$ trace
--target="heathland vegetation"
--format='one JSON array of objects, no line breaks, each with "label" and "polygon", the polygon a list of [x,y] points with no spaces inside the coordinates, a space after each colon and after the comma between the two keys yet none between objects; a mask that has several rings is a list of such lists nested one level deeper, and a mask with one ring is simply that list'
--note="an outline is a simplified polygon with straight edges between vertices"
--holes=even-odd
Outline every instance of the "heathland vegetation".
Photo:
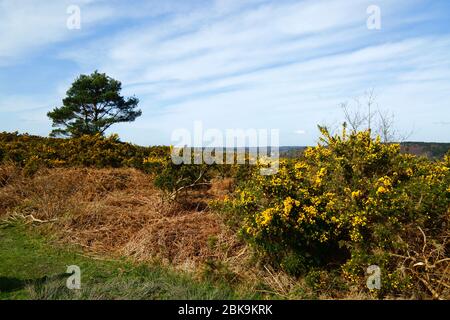
[{"label": "heathland vegetation", "polygon": [[[98,116],[98,104],[82,102],[80,110],[72,100],[65,102],[77,120],[63,127],[71,138],[48,138],[12,133],[0,133],[0,182],[1,258],[11,260],[0,268],[1,290],[14,279],[24,297],[51,298],[174,298],[393,298],[450,299],[450,152],[438,159],[400,152],[400,144],[387,141],[387,130],[378,135],[370,128],[357,129],[355,118],[335,133],[320,126],[320,143],[288,158],[280,158],[278,173],[266,176],[260,175],[261,162],[255,165],[215,165],[173,164],[169,147],[142,147],[123,142],[115,135],[104,137],[101,125],[115,122]],[[92,285],[84,287],[81,292],[70,292],[55,277],[44,278],[64,271],[43,267],[45,273],[34,276],[20,272],[21,263],[65,264],[74,252],[87,256],[80,262],[88,271]],[[381,274],[381,288],[367,288],[367,268],[372,265],[379,266]],[[13,250],[25,250],[23,244],[34,253],[27,262]],[[128,100],[107,94],[116,100],[113,104],[103,101],[103,105],[123,104]],[[102,281],[97,267],[111,275]],[[180,295],[170,295],[168,291],[181,289]],[[137,106],[130,100],[125,108]]]},{"label": "heathland vegetation", "polygon": [[[6,133],[0,134],[0,215],[4,225],[23,223],[42,233],[51,234],[56,243],[72,243],[91,253],[114,257],[125,257],[140,263],[156,263],[218,281],[246,287],[247,292],[257,292],[289,298],[316,297],[415,297],[446,298],[449,293],[449,250],[450,156],[437,160],[401,153],[398,144],[381,142],[367,131],[332,134],[322,127],[322,140],[317,146],[308,148],[296,159],[281,159],[279,173],[271,176],[260,176],[258,166],[221,165],[174,165],[170,160],[169,147],[140,147],[121,142],[114,136],[89,135],[68,139],[45,138]],[[370,291],[366,286],[366,268],[374,264],[381,268],[382,282],[381,290]]]}]

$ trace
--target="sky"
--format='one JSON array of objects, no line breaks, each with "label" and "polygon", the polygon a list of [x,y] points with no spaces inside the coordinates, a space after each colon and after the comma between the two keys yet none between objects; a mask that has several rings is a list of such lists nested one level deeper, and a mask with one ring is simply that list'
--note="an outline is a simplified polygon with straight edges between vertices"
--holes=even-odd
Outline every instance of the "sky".
[{"label": "sky", "polygon": [[[170,144],[172,131],[183,128],[193,130],[195,121],[201,121],[204,128],[227,129],[280,129],[280,145],[312,145],[318,140],[317,123],[335,126],[344,120],[340,103],[347,102],[352,106],[356,98],[363,99],[365,92],[374,91],[378,108],[394,115],[397,131],[409,134],[408,140],[450,142],[450,1],[442,0],[302,0],[231,0],[191,1],[50,0],[0,0],[0,131],[15,131],[47,136],[52,128],[47,112],[59,106],[72,82],[81,74],[90,74],[96,69],[122,82],[124,96],[138,96],[143,115],[134,122],[114,125],[107,133],[118,133],[122,140],[142,145]],[[373,12],[367,9],[375,5],[380,11],[380,28],[367,28]],[[80,28],[68,28],[67,21],[73,18],[73,5],[80,10]]]}]

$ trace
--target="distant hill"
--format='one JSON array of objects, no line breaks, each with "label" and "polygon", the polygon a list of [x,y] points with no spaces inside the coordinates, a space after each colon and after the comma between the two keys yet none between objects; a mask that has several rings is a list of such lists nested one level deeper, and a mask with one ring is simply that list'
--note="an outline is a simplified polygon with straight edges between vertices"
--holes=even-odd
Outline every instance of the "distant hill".
[{"label": "distant hill", "polygon": [[280,146],[279,151],[280,153],[280,157],[287,158],[295,158],[300,156],[307,147],[305,146]]},{"label": "distant hill", "polygon": [[402,152],[425,156],[435,159],[439,159],[443,157],[450,149],[450,143],[445,143],[423,142],[401,142],[401,148]]},{"label": "distant hill", "polygon": [[[443,158],[446,153],[450,150],[450,143],[421,142],[402,142],[401,145],[401,152],[408,153],[420,156],[425,156],[432,159],[439,159]],[[290,158],[295,158],[302,154],[306,146],[281,146],[279,149],[281,157]]]}]

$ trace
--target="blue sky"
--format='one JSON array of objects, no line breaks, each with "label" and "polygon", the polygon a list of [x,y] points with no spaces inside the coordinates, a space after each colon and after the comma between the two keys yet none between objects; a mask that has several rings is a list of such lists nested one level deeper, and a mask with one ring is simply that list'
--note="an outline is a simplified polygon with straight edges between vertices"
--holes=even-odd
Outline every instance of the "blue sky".
[{"label": "blue sky", "polygon": [[[406,133],[412,132],[409,140],[450,142],[450,2],[443,0],[374,0],[336,1],[308,0],[300,1],[230,0],[204,1],[0,0],[0,131],[17,131],[48,136],[52,126],[45,113],[59,105],[72,81],[80,74],[99,70],[123,82],[124,95],[137,95],[144,115],[133,123],[116,125],[109,131],[118,133],[123,140],[145,145],[169,144],[172,131],[180,128],[193,129],[193,122],[201,119],[205,128],[255,128],[280,129],[280,145],[308,145],[316,142],[318,135],[316,124],[321,123],[336,125],[344,118],[339,104],[362,96],[368,90],[375,90],[379,107],[394,114],[397,130]],[[68,5],[79,5],[81,12],[81,30],[69,30],[66,26]],[[366,23],[369,16],[365,10],[371,5],[377,5],[381,10],[381,30],[368,30]]]}]

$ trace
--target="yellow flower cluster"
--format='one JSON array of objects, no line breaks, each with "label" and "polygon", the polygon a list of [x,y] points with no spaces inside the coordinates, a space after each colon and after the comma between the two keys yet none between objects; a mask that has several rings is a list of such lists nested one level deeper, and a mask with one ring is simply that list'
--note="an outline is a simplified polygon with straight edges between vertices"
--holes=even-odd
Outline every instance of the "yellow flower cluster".
[{"label": "yellow flower cluster", "polygon": [[317,174],[314,183],[315,181],[315,186],[318,187],[322,184],[323,179],[327,172],[326,168],[320,168],[320,169]]},{"label": "yellow flower cluster", "polygon": [[290,214],[294,206],[300,206],[300,202],[297,200],[292,199],[291,197],[287,197],[283,202],[284,206],[284,211],[283,209],[284,214],[284,218],[289,218],[289,214]]},{"label": "yellow flower cluster", "polygon": [[351,194],[351,197],[354,199],[359,199],[361,197],[362,193],[360,190],[355,190],[357,191],[353,191]]},{"label": "yellow flower cluster", "polygon": [[262,226],[263,228],[268,226],[271,221],[273,218],[277,210],[274,208],[270,208],[265,210],[258,216],[257,221],[258,225]]},{"label": "yellow flower cluster", "polygon": [[143,164],[166,164],[167,160],[165,158],[153,156],[150,156],[145,158],[144,157]]},{"label": "yellow flower cluster", "polygon": [[392,181],[389,177],[385,176],[383,177],[382,177],[378,180],[378,184],[377,195],[384,194],[388,193],[392,188]]}]

